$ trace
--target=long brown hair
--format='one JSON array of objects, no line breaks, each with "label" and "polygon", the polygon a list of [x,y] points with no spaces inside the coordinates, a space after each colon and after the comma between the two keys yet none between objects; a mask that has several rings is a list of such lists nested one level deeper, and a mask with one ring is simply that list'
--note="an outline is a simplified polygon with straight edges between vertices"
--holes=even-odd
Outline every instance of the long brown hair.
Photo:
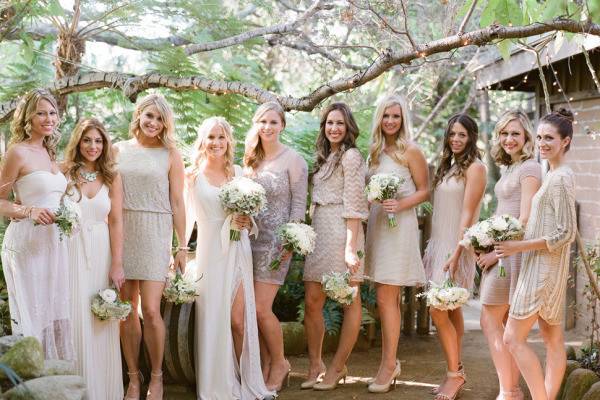
[{"label": "long brown hair", "polygon": [[[468,167],[476,160],[481,158],[481,153],[477,147],[478,131],[477,123],[467,114],[460,113],[450,117],[444,136],[443,149],[441,159],[436,171],[433,183],[434,189],[443,180],[453,167],[452,160],[454,157],[456,167],[450,176],[455,176],[459,179],[464,179]],[[468,134],[468,141],[464,151],[460,154],[455,155],[452,151],[449,142],[450,135],[452,131],[452,128],[455,123],[460,123],[466,130]]]},{"label": "long brown hair", "polygon": [[81,153],[80,148],[80,144],[83,137],[87,132],[93,129],[97,130],[100,134],[102,138],[103,144],[102,152],[96,161],[96,168],[105,183],[110,188],[117,174],[112,147],[111,139],[102,123],[98,120],[94,118],[83,118],[78,121],[67,145],[65,152],[65,174],[70,180],[68,192],[74,187],[81,193],[81,185],[80,172],[84,165],[85,159]]},{"label": "long brown hair", "polygon": [[256,111],[252,119],[253,125],[247,134],[245,144],[245,151],[243,161],[245,167],[251,169],[255,169],[265,157],[265,154],[258,131],[257,123],[263,115],[269,111],[275,111],[280,117],[284,129],[285,129],[286,123],[285,112],[281,105],[277,102],[271,101],[262,104]]}]

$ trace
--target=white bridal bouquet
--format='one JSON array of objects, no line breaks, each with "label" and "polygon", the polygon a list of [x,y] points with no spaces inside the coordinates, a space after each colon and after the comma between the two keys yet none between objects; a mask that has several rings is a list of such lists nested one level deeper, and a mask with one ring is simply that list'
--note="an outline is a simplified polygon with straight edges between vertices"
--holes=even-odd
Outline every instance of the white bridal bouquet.
[{"label": "white bridal bouquet", "polygon": [[[316,234],[311,226],[303,223],[287,223],[282,225],[277,229],[277,233],[282,243],[282,248],[288,251],[298,253],[305,256],[308,254],[313,252],[316,240]],[[279,269],[281,262],[281,256],[271,262],[269,269],[271,270],[275,270]]]},{"label": "white bridal bouquet", "polygon": [[[365,188],[365,191],[370,202],[375,201],[381,201],[395,198],[398,190],[401,184],[404,183],[404,179],[397,176],[397,175],[385,173],[376,174],[371,177],[368,184]],[[393,213],[388,213],[388,226],[392,228],[397,226],[397,222]]]},{"label": "white bridal bouquet", "polygon": [[177,304],[189,303],[193,302],[198,295],[198,286],[197,282],[202,278],[197,279],[195,281],[186,274],[182,274],[178,269],[176,272],[170,272],[166,279],[166,285],[162,296],[169,302]]},{"label": "white bridal bouquet", "polygon": [[[496,242],[511,240],[518,240],[522,238],[524,234],[523,227],[519,220],[509,215],[493,216],[485,220],[481,221],[467,229],[460,243],[463,247],[467,248],[471,247],[477,252],[486,253],[493,250],[493,243]],[[501,259],[498,261],[499,267],[498,275],[503,278],[507,275]]]},{"label": "white bridal bouquet", "polygon": [[59,207],[55,212],[55,223],[58,227],[59,231],[59,238],[62,242],[65,236],[69,237],[73,234],[77,232],[80,226],[81,212],[79,205],[71,200],[63,197]]},{"label": "white bridal bouquet", "polygon": [[128,316],[132,309],[130,302],[126,301],[120,301],[117,290],[113,288],[108,288],[99,291],[98,293],[93,296],[91,303],[91,310],[94,315],[101,320],[124,320]]},{"label": "white bridal bouquet", "polygon": [[427,301],[428,306],[441,310],[453,310],[465,304],[468,300],[470,295],[467,289],[455,286],[452,280],[448,279],[442,285],[438,285],[433,282],[430,282],[430,288],[425,292],[419,294],[418,297],[425,297]]},{"label": "white bridal bouquet", "polygon": [[[321,283],[324,293],[331,299],[345,305],[350,305],[358,294],[359,286],[350,286],[350,281],[351,275],[349,271],[343,272],[333,272],[323,275]],[[363,258],[364,254],[362,251],[358,251],[359,260]]]},{"label": "white bridal bouquet", "polygon": [[[265,190],[261,185],[250,179],[245,177],[236,177],[222,186],[219,194],[219,198],[224,209],[231,214],[236,213],[250,216],[254,216],[266,208],[266,194]],[[232,227],[230,230],[230,240],[236,241],[240,241],[240,231]]]}]

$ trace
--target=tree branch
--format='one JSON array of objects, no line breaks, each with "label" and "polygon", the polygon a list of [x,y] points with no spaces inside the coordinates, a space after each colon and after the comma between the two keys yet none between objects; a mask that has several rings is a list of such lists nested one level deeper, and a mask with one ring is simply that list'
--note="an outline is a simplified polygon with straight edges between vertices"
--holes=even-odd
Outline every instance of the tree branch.
[{"label": "tree branch", "polygon": [[458,29],[457,35],[458,34],[459,35],[463,33],[466,26],[476,7],[478,0],[473,0],[473,1],[468,11],[462,21]]}]

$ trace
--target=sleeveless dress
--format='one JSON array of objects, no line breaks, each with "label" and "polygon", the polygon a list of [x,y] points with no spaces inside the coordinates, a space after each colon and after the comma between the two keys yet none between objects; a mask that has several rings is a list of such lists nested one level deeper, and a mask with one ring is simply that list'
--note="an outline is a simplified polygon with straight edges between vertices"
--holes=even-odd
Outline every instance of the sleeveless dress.
[{"label": "sleeveless dress", "polygon": [[[447,275],[443,268],[445,263],[454,251],[458,243],[462,238],[462,234],[459,230],[465,191],[465,180],[452,176],[453,170],[452,168],[434,190],[434,197],[431,236],[428,243],[423,260],[427,279],[439,285],[446,281]],[[459,259],[458,267],[454,275],[454,283],[469,290],[473,288],[475,272],[475,256],[471,251],[463,250]],[[468,226],[471,226],[479,220],[480,204],[479,204]]]},{"label": "sleeveless dress", "polygon": [[[541,167],[539,163],[533,160],[526,160],[521,163],[516,164],[503,169],[501,177],[496,184],[494,190],[498,202],[495,214],[500,215],[508,214],[516,218],[520,217],[521,189],[521,182],[528,177],[534,177],[541,180]],[[504,258],[502,262],[506,272],[506,277],[498,277],[498,263],[484,271],[483,270],[480,286],[480,297],[482,304],[491,305],[501,305],[510,304],[512,299],[520,271],[522,254],[518,254]]]},{"label": "sleeveless dress", "polygon": [[101,321],[92,314],[90,310],[92,297],[101,290],[110,287],[109,272],[111,264],[111,255],[110,240],[107,219],[111,206],[108,186],[102,185],[98,193],[91,200],[84,195],[79,196],[79,192],[72,196],[74,201],[78,201],[82,214],[80,231],[71,237],[68,244],[71,279],[72,312],[73,318],[75,351],[77,355],[75,365],[76,372],[84,377],[89,400],[121,400],[123,396],[123,387],[119,330],[119,321]]},{"label": "sleeveless dress", "polygon": [[[185,237],[190,237],[195,221],[197,225],[197,244],[195,265],[190,267],[199,283],[199,295],[196,300],[195,315],[195,364],[197,395],[200,400],[227,400],[232,399],[253,400],[275,395],[268,391],[263,380],[260,364],[260,354],[253,285],[252,256],[248,234],[245,230],[241,232],[241,240],[237,242],[229,242],[229,232],[231,219],[225,214],[218,197],[220,189],[209,183],[201,172],[191,188],[186,188],[186,214],[188,230]],[[231,309],[235,295],[240,285],[243,287],[245,304],[245,327],[243,348],[239,366],[235,354],[231,329]],[[235,166],[236,176],[242,176],[241,167]]]},{"label": "sleeveless dress", "polygon": [[[394,228],[388,228],[387,216],[379,202],[372,202],[370,210],[367,228],[366,249],[366,274],[371,277],[373,281],[384,284],[400,286],[421,286],[426,283],[425,274],[420,251],[419,231],[416,211],[414,207],[395,214],[398,226]],[[404,179],[404,183],[400,187],[397,198],[408,197],[417,191],[409,168],[394,161],[389,155],[382,153],[380,157],[380,163],[371,175],[382,173],[391,173]]]},{"label": "sleeveless dress", "polygon": [[[366,166],[361,154],[357,149],[353,148],[344,152],[339,164],[335,167],[335,162],[338,157],[337,153],[330,154],[326,162],[313,177],[313,185],[312,198],[314,209],[312,220],[312,226],[317,235],[316,245],[313,253],[307,255],[305,263],[303,281],[321,282],[323,275],[332,272],[344,272],[348,270],[345,261],[346,229],[346,219],[355,219],[366,220],[368,216],[368,204],[364,193],[366,172]],[[357,244],[357,250],[364,251],[364,232],[361,224],[358,231]],[[361,261],[359,270],[351,280],[359,282],[363,281],[364,265],[364,260]]]},{"label": "sleeveless dress", "polygon": [[[36,337],[42,344],[46,359],[73,360],[73,348],[72,344],[69,287],[69,271],[66,238],[61,239],[57,225],[34,225],[33,219],[12,221],[6,229],[2,249],[2,264],[8,291],[12,333]],[[16,197],[22,205],[46,208],[56,210],[68,184],[63,174],[39,170],[21,177],[15,182],[13,187]]]},{"label": "sleeveless dress", "polygon": [[564,317],[565,308],[564,303],[569,271],[570,244],[575,238],[577,230],[574,177],[573,171],[568,166],[562,166],[546,174],[539,191],[533,196],[531,214],[526,227],[524,239],[543,238],[546,242],[547,249],[538,250],[523,253],[522,266],[510,310],[510,317],[518,319],[524,319],[538,313],[540,317],[549,324],[560,324]]},{"label": "sleeveless dress", "polygon": [[171,256],[171,252],[173,225],[169,193],[169,150],[165,148],[146,148],[139,146],[133,139],[115,144],[119,148],[118,161],[118,168],[122,178],[124,195],[123,204],[123,263],[126,279],[137,280],[164,281],[168,273]]},{"label": "sleeveless dress", "polygon": [[282,285],[288,272],[290,261],[281,264],[278,270],[270,271],[269,267],[273,259],[279,256],[281,249],[281,244],[276,234],[277,228],[281,225],[292,221],[301,222],[305,219],[308,178],[307,165],[304,159],[296,152],[290,148],[286,147],[273,160],[263,160],[259,167],[249,177],[262,185],[266,189],[267,208],[254,218],[258,227],[258,235],[251,240],[254,271],[254,280],[261,282]]}]

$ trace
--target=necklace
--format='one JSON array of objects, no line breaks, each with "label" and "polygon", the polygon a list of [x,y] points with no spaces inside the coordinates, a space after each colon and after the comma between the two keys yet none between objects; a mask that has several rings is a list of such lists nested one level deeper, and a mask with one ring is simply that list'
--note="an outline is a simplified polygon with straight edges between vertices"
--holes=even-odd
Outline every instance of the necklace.
[{"label": "necklace", "polygon": [[98,172],[96,171],[90,172],[80,171],[80,175],[83,179],[84,181],[89,182],[94,182],[97,178]]}]

